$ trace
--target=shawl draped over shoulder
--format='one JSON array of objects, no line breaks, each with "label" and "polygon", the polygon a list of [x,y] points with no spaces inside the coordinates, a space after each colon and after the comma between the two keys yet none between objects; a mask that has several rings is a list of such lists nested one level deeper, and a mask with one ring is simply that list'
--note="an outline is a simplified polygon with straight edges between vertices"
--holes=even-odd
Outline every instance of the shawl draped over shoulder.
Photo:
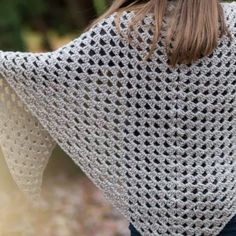
[{"label": "shawl draped over shoulder", "polygon": [[[170,235],[181,236],[185,235],[192,236],[202,235],[216,236],[235,214],[236,210],[235,107],[236,88],[235,66],[236,42],[230,43],[227,37],[223,37],[219,45],[209,57],[201,58],[190,65],[181,65],[175,69],[168,66],[162,34],[157,43],[157,49],[150,60],[142,61],[153,34],[149,27],[152,21],[152,15],[147,15],[138,29],[139,37],[135,37],[133,41],[138,47],[129,44],[116,30],[114,23],[115,13],[101,21],[72,41],[51,52],[24,52],[0,51],[0,145],[10,171],[16,183],[30,201],[36,202],[40,197],[43,173],[54,148],[57,143],[104,194],[107,199],[128,219],[143,236]],[[228,24],[235,36],[236,3],[222,3]],[[120,25],[123,33],[126,34],[127,24],[134,14],[127,11],[121,15]]]}]

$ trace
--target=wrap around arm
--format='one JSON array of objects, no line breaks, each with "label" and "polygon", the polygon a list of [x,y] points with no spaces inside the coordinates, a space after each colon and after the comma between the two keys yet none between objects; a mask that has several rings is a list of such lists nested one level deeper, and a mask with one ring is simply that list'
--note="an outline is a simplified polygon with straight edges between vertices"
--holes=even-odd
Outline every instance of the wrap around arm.
[{"label": "wrap around arm", "polygon": [[58,143],[69,156],[73,155],[74,161],[78,154],[75,147],[78,141],[78,133],[82,132],[79,128],[81,122],[79,116],[81,111],[80,106],[83,106],[84,95],[81,91],[89,90],[89,80],[105,71],[108,65],[106,59],[109,52],[108,44],[113,32],[110,31],[112,19],[112,15],[109,20],[104,20],[72,41],[56,50],[51,52],[38,53],[24,52],[0,51],[0,143],[6,162],[15,181],[29,199],[33,200],[37,199],[40,195],[43,173],[54,146]]}]

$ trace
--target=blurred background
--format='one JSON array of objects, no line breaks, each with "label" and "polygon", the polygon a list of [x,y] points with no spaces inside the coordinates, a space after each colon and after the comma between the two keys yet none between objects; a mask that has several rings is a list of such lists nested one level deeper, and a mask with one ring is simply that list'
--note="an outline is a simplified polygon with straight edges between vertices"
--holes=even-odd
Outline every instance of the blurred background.
[{"label": "blurred background", "polygon": [[[105,199],[102,193],[95,186],[63,151],[57,146],[54,150],[49,163],[45,171],[43,182],[43,195],[44,199],[42,207],[36,211],[29,207],[12,179],[0,150],[0,236],[92,236],[129,236],[128,223]],[[41,51],[51,51],[79,36],[83,29],[94,19],[105,11],[110,4],[110,0],[0,0],[0,50],[9,50],[30,51],[34,52]]]},{"label": "blurred background", "polygon": [[[13,180],[10,174],[0,149],[0,236],[114,236],[125,236],[129,235],[128,224],[126,220],[106,201],[102,193],[95,186],[63,151],[56,145],[45,172],[43,182],[43,204],[40,209],[34,210],[30,208]],[[94,19],[102,13],[110,4],[109,0],[0,0],[0,50],[27,51],[51,51],[79,36],[83,29]]]},{"label": "blurred background", "polygon": [[12,50],[32,50],[36,51],[41,50],[47,51],[56,48],[65,42],[78,35],[85,27],[92,20],[101,14],[109,5],[109,0],[0,0],[0,30],[1,34],[0,41],[1,49]]}]

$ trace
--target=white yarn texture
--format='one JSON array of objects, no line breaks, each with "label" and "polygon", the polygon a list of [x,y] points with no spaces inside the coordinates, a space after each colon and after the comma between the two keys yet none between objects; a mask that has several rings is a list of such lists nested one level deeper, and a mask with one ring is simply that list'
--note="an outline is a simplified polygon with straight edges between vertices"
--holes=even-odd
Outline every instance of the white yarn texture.
[{"label": "white yarn texture", "polygon": [[[104,194],[108,201],[135,226],[142,236],[172,235],[177,236],[216,236],[236,213],[236,158],[235,154],[236,142],[235,122],[236,102],[236,47],[235,43],[236,27],[236,2],[231,3],[221,3],[224,10],[226,22],[235,38],[231,43],[226,36],[220,39],[218,46],[211,55],[201,58],[190,65],[179,65],[175,69],[168,66],[165,51],[163,33],[159,39],[154,55],[147,61],[142,60],[153,34],[149,29],[152,18],[150,13],[142,22],[138,31],[144,40],[135,39],[139,44],[139,48],[131,44],[116,31],[114,21],[115,13],[100,22],[74,40],[54,51],[42,53],[0,51],[0,144],[11,173],[15,181],[31,200],[36,201],[40,195],[43,172],[53,149],[57,143],[61,147]],[[127,24],[133,17],[133,12],[125,11],[121,17],[121,29],[126,34]]]}]

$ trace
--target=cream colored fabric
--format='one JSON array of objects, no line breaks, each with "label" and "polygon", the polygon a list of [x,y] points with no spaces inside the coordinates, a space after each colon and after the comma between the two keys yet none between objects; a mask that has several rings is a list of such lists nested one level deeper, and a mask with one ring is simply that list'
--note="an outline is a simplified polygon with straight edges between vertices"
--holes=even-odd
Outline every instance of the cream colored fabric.
[{"label": "cream colored fabric", "polygon": [[47,164],[52,151],[56,144],[56,143],[22,102],[17,96],[13,89],[9,86],[5,80],[0,79],[0,145],[5,159],[13,178],[21,190],[25,192],[30,201],[36,202],[40,197],[41,186],[42,182],[43,172]]}]

